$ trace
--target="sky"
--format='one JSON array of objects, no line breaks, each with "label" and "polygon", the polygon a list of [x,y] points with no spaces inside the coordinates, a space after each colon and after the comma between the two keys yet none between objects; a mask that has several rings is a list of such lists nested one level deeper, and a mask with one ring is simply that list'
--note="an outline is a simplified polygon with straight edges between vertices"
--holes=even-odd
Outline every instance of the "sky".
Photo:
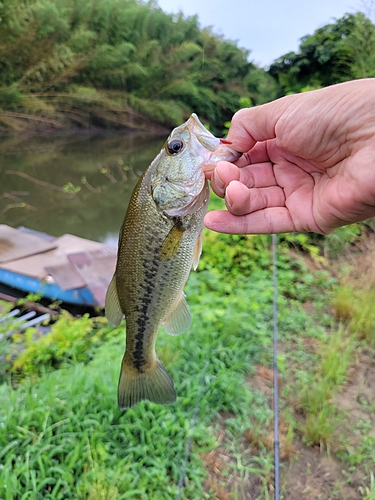
[{"label": "sky", "polygon": [[181,11],[187,16],[198,15],[201,28],[211,26],[215,34],[223,35],[225,39],[237,41],[239,47],[250,50],[250,60],[260,66],[267,67],[277,58],[291,51],[297,51],[300,39],[305,35],[312,34],[317,29],[341,17],[346,13],[353,13],[359,10],[371,14],[366,6],[374,6],[374,2],[370,0],[225,0],[158,0],[158,4],[165,12],[174,13]]}]

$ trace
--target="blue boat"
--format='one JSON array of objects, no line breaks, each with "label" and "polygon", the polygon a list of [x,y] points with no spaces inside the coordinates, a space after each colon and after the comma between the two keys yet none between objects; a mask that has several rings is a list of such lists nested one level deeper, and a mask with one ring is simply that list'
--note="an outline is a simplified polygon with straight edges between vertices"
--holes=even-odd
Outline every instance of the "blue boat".
[{"label": "blue boat", "polygon": [[24,228],[15,229],[5,225],[0,225],[0,283],[17,290],[27,293],[35,293],[40,294],[47,299],[76,305],[96,307],[104,307],[105,296],[106,290],[114,272],[116,260],[116,249],[103,244],[68,234],[55,238],[46,234]]},{"label": "blue boat", "polygon": [[23,292],[30,293],[41,294],[44,298],[48,298],[52,301],[60,301],[77,305],[85,305],[94,307],[98,305],[102,306],[102,304],[98,304],[89,288],[76,288],[68,290],[63,290],[57,283],[46,283],[38,279],[28,276],[20,274],[0,268],[0,283]]}]

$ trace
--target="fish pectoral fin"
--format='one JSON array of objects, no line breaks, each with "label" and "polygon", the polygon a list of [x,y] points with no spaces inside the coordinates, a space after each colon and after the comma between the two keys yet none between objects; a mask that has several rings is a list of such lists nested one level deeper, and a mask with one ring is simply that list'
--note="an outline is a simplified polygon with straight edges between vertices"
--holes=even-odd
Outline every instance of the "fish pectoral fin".
[{"label": "fish pectoral fin", "polygon": [[167,372],[163,364],[156,358],[151,367],[143,372],[138,371],[133,367],[127,365],[124,358],[122,364],[118,388],[118,404],[121,409],[126,409],[135,405],[143,400],[147,400],[159,404],[169,404],[174,402],[177,397],[173,382],[170,376]]},{"label": "fish pectoral fin", "polygon": [[197,269],[200,258],[202,251],[202,245],[203,235],[203,231],[201,231],[198,236],[194,252],[193,259],[193,264],[192,264],[194,271]]},{"label": "fish pectoral fin", "polygon": [[166,332],[171,335],[178,335],[187,330],[191,326],[192,318],[184,293],[182,292],[180,297],[171,311],[163,321],[163,325]]},{"label": "fish pectoral fin", "polygon": [[115,274],[114,275],[108,287],[105,300],[105,314],[107,319],[111,325],[115,327],[119,326],[123,318],[123,313],[121,309],[120,303],[117,291]]},{"label": "fish pectoral fin", "polygon": [[183,235],[187,228],[188,227],[184,227],[180,220],[178,220],[173,226],[164,240],[160,249],[160,256],[161,260],[168,260],[172,258],[176,254],[180,247]]}]

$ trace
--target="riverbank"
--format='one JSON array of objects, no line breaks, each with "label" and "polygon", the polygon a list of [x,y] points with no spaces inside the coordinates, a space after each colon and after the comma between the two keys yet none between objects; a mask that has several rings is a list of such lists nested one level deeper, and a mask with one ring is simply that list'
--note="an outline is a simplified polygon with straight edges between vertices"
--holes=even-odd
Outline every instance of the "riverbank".
[{"label": "riverbank", "polygon": [[126,133],[137,132],[149,133],[155,135],[168,135],[171,129],[152,120],[144,114],[128,110],[110,110],[103,108],[90,111],[85,109],[75,110],[54,110],[54,112],[49,114],[43,113],[38,114],[19,111],[0,111],[0,136],[5,135],[28,134],[66,132],[88,132],[121,131]]}]

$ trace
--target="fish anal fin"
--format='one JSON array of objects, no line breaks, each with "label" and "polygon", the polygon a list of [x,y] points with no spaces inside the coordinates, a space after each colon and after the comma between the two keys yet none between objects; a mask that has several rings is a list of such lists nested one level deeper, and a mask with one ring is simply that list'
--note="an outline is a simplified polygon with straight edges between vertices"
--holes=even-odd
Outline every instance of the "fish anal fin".
[{"label": "fish anal fin", "polygon": [[176,302],[173,308],[164,320],[163,325],[166,332],[171,335],[178,335],[187,330],[191,325],[192,319],[190,311],[184,293],[182,292],[179,298]]},{"label": "fish anal fin", "polygon": [[124,356],[122,364],[118,388],[118,404],[121,409],[127,409],[137,404],[143,400],[148,400],[154,403],[161,404],[169,404],[174,402],[177,397],[173,382],[160,360],[155,359],[150,368],[146,369],[145,371],[141,372],[131,366],[127,366]]},{"label": "fish anal fin", "polygon": [[114,274],[108,287],[105,300],[105,314],[107,319],[111,325],[115,327],[119,326],[123,318],[123,313],[121,309],[120,303],[117,291],[116,278]]},{"label": "fish anal fin", "polygon": [[194,252],[193,259],[193,264],[192,264],[194,271],[197,269],[200,258],[202,251],[202,245],[203,235],[203,231],[201,231],[198,236]]}]

